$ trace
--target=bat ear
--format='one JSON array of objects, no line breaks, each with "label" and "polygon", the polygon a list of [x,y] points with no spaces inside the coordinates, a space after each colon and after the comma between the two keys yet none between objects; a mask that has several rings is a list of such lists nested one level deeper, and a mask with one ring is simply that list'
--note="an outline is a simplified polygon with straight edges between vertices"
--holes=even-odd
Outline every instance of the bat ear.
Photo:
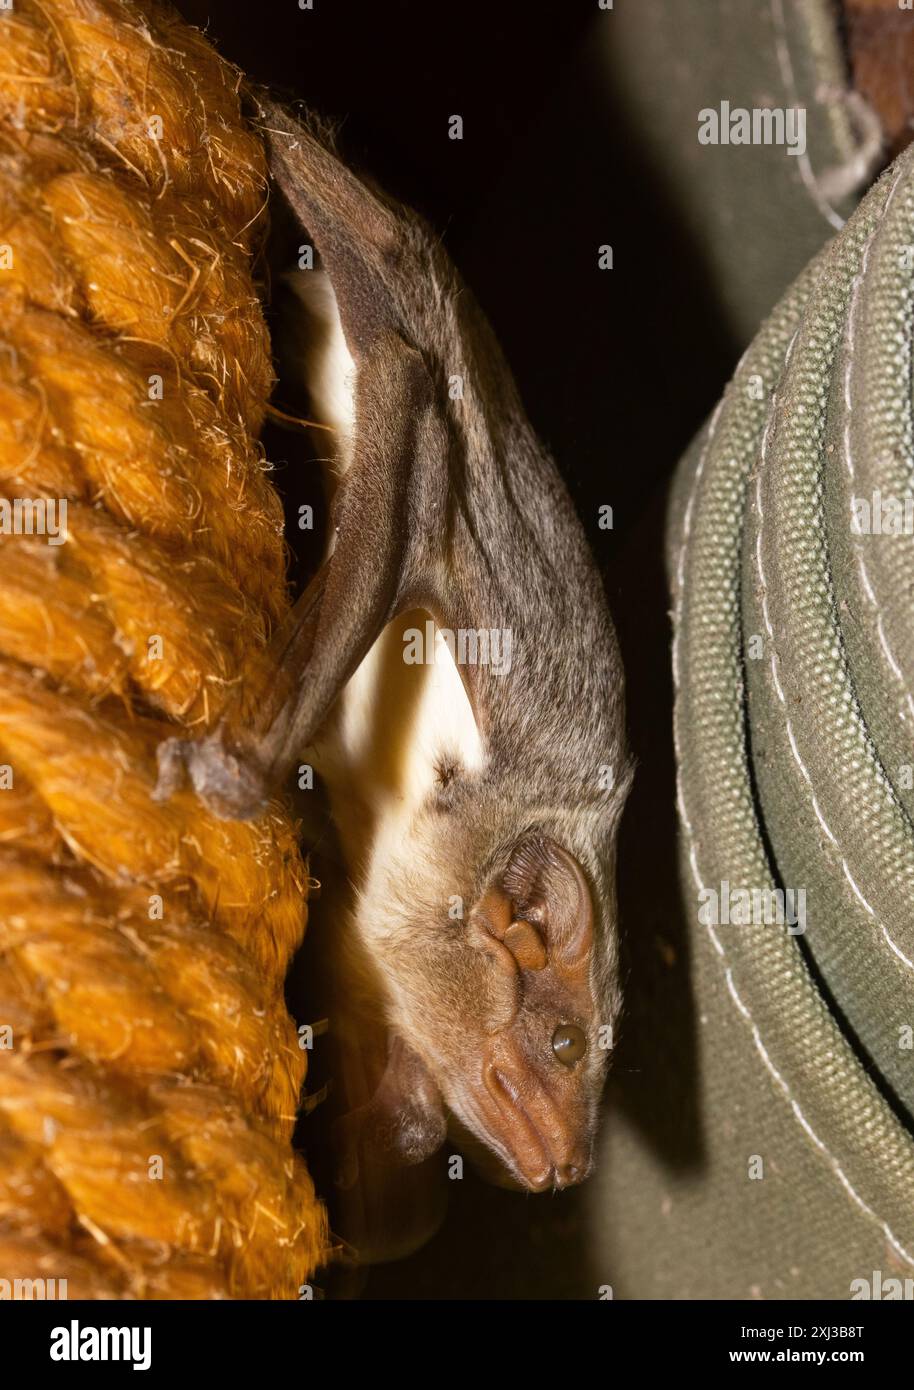
[{"label": "bat ear", "polygon": [[440,1148],[446,1136],[445,1120],[439,1091],[419,1056],[395,1034],[391,1040],[386,1067],[376,1090],[368,1102],[344,1118],[343,1125],[357,1135],[360,1146],[370,1147],[388,1163],[411,1165],[424,1161]]},{"label": "bat ear", "polygon": [[594,938],[593,904],[588,883],[578,862],[553,841],[546,839],[527,839],[515,848],[499,881],[482,896],[475,911],[487,931],[508,949],[521,969],[538,971],[550,964],[562,972],[573,972],[581,968],[589,958]]},{"label": "bat ear", "polygon": [[[385,1069],[376,1089],[364,1104],[342,1116],[336,1123],[339,1168],[337,1173],[338,1209],[333,1222],[342,1221],[341,1235],[357,1250],[360,1262],[367,1264],[404,1258],[425,1243],[435,1232],[445,1216],[446,1200],[443,1163],[435,1158],[446,1137],[446,1122],[440,1094],[425,1066],[398,1036],[391,1038]],[[343,1053],[343,1091],[349,1081],[361,1082],[352,1072],[361,1070],[362,1060]]]},{"label": "bat ear", "polygon": [[259,104],[267,143],[271,176],[306,233],[313,238],[336,295],[348,348],[357,360],[366,353],[381,333],[397,329],[397,316],[387,287],[390,273],[399,259],[404,243],[402,217],[348,170],[313,130],[280,105],[264,98]]}]

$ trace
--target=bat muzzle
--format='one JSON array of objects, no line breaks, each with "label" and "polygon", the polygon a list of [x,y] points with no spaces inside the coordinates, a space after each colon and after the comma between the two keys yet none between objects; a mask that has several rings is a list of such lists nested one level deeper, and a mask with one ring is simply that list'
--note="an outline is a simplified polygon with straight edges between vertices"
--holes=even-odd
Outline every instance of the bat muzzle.
[{"label": "bat muzzle", "polygon": [[479,1108],[489,1133],[489,1140],[512,1174],[526,1189],[536,1192],[561,1189],[580,1183],[589,1175],[592,1165],[592,1144],[588,1126],[582,1123],[576,1105],[570,1113],[529,1068],[512,1068],[504,1058],[490,1056],[484,1065],[484,1096]]}]

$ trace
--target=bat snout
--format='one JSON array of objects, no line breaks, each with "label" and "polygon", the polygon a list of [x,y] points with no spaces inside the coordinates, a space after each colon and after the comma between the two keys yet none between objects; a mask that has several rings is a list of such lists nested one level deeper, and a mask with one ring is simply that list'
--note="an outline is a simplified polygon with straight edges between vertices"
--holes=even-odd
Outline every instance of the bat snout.
[{"label": "bat snout", "polygon": [[502,1060],[490,1059],[484,1066],[486,1104],[483,1112],[490,1128],[492,1145],[521,1185],[531,1191],[561,1190],[581,1182],[589,1175],[592,1165],[590,1135],[585,1134],[576,1111],[567,1111],[531,1071],[512,1068]]}]

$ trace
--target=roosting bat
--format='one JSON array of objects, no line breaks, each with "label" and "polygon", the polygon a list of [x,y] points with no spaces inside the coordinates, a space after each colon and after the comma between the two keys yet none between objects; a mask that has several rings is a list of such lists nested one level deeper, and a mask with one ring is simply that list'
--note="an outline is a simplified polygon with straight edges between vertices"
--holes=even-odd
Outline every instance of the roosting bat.
[{"label": "roosting bat", "polygon": [[[376,992],[389,1039],[384,1073],[360,1115],[361,1128],[402,1164],[419,1163],[442,1146],[448,1109],[530,1191],[560,1188],[584,1179],[591,1167],[598,1101],[620,1003],[614,879],[617,829],[631,774],[624,733],[623,676],[614,629],[583,533],[555,467],[530,427],[493,334],[438,243],[419,218],[358,181],[314,130],[269,101],[262,110],[274,181],[320,255],[322,269],[299,273],[337,314],[345,372],[325,389],[340,432],[331,550],[278,643],[276,688],[250,728],[164,749],[163,769],[182,761],[203,801],[226,818],[255,815],[307,749],[314,747],[357,861],[348,867],[358,893],[351,926],[365,993]],[[413,711],[408,747],[394,746],[397,710],[384,705],[380,681],[398,665],[400,699]],[[379,778],[365,758],[367,732],[397,773]],[[409,665],[429,637],[438,659]]]}]

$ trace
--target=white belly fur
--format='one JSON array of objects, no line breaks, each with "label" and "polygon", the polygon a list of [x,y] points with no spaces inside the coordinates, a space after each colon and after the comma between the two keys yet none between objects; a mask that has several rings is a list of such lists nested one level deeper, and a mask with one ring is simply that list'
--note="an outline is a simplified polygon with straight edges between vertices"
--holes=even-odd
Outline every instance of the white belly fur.
[{"label": "white belly fur", "polygon": [[336,297],[329,278],[324,271],[296,271],[285,278],[300,303],[304,327],[299,339],[302,345],[301,375],[308,387],[315,419],[319,423],[330,426],[334,435],[321,435],[321,442],[328,441],[321,453],[330,456],[329,467],[335,477],[341,477],[351,463],[354,422],[354,396],[355,366],[344,339]]},{"label": "white belly fur", "polygon": [[[375,865],[401,842],[413,815],[445,766],[459,766],[469,770],[482,766],[484,753],[475,720],[455,659],[437,629],[433,662],[409,666],[404,660],[404,631],[414,626],[425,632],[426,613],[411,613],[397,618],[379,637],[343,691],[332,716],[309,756],[327,784],[350,875],[357,889],[363,887]],[[323,449],[330,488],[349,468],[353,454],[355,365],[345,343],[334,292],[325,272],[296,273],[292,280],[307,320],[303,337],[306,347],[302,366],[317,421],[331,426],[335,432]]]}]

